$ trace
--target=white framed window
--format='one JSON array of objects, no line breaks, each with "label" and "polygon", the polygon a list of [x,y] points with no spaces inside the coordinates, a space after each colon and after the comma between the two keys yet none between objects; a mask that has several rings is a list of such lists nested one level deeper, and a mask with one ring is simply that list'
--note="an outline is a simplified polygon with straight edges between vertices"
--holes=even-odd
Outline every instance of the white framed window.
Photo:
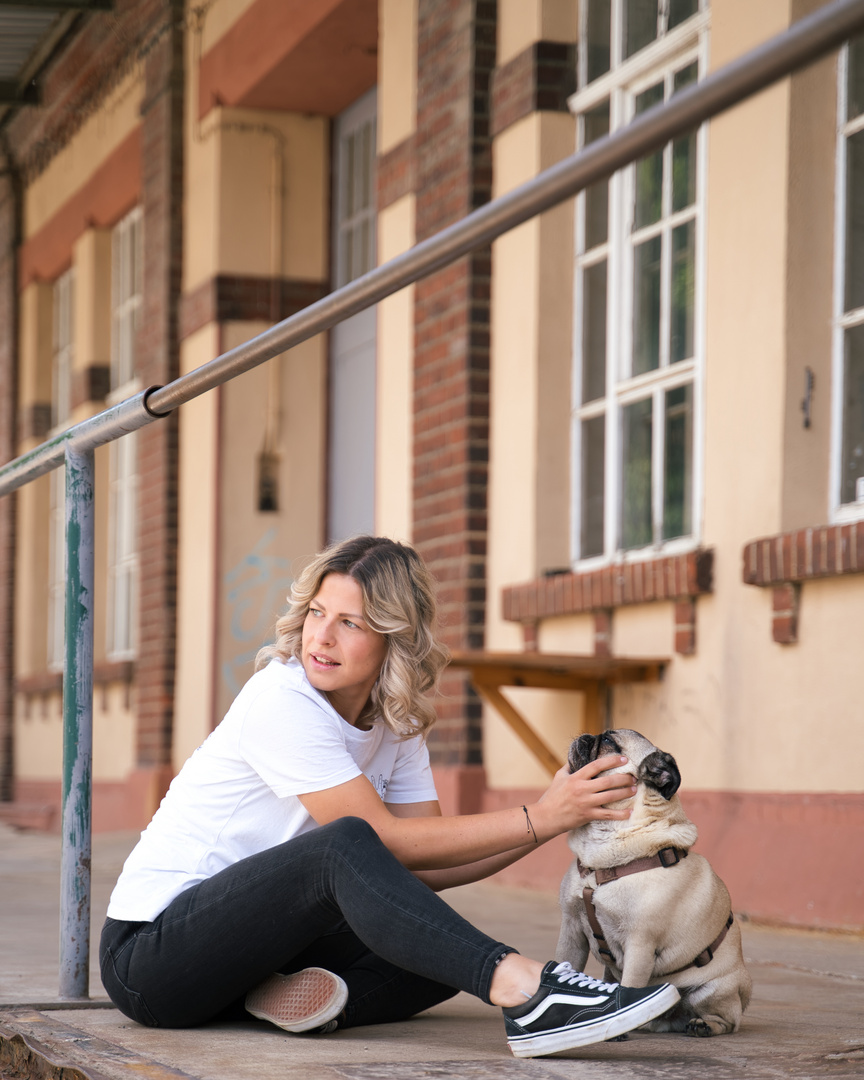
[{"label": "white framed window", "polygon": [[[49,670],[62,670],[64,665],[65,643],[65,590],[66,568],[65,505],[65,468],[61,466],[50,473],[49,505],[48,642],[47,658]],[[75,350],[74,331],[75,273],[73,267],[56,280],[53,287],[51,400],[51,435],[57,434],[68,426],[71,418],[71,388]]]},{"label": "white framed window", "polygon": [[[377,310],[374,306],[339,323],[330,331],[327,531],[328,539],[341,539],[352,534],[374,531],[375,491]],[[372,88],[334,119],[333,138],[334,171],[333,176],[332,244],[335,287],[341,287],[372,269],[376,263],[376,156],[377,88]]]},{"label": "white framed window", "polygon": [[[580,194],[577,198],[573,404],[573,560],[608,559],[620,552],[671,551],[693,546],[698,540],[702,450],[700,421],[703,355],[703,276],[706,132],[704,125]],[[570,102],[580,148],[628,123],[634,116],[668,99],[702,77],[707,67],[708,12],[706,0],[584,0],[580,6],[580,83]]]},{"label": "white framed window", "polygon": [[864,518],[864,38],[856,38],[841,51],[838,67],[838,123],[835,273],[832,400],[831,519],[840,522]]},{"label": "white framed window", "polygon": [[142,246],[142,211],[138,206],[117,224],[112,233],[112,333],[111,356],[111,388],[116,391],[131,383],[135,377],[135,340],[142,302],[143,255]]},{"label": "white framed window", "polygon": [[[110,660],[133,659],[137,651],[139,573],[138,506],[138,434],[132,433],[110,442],[109,457],[109,515],[108,606],[106,654]],[[111,391],[108,404],[117,403],[137,393],[140,388],[135,372],[135,343],[142,301],[143,261],[141,209],[137,207],[115,227],[112,237],[112,278]]]},{"label": "white framed window", "polygon": [[334,143],[336,183],[334,189],[335,288],[342,287],[374,268],[376,261],[376,193],[375,188],[377,93],[373,89],[337,119]]}]

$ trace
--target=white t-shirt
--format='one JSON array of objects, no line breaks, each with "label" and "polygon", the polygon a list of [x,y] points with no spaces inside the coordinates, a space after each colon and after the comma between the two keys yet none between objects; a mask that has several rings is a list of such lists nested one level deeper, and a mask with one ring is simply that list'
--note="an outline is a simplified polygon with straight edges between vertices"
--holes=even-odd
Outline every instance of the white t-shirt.
[{"label": "white t-shirt", "polygon": [[380,721],[365,732],[342,720],[324,695],[311,686],[300,663],[293,659],[287,663],[274,659],[246,683],[220,724],[185,763],[127,861],[111,897],[107,913],[112,919],[151,922],[179,893],[244,858],[318,827],[296,796],[340,785],[362,774],[367,776],[385,803],[410,803],[437,800],[424,739],[400,740]]}]

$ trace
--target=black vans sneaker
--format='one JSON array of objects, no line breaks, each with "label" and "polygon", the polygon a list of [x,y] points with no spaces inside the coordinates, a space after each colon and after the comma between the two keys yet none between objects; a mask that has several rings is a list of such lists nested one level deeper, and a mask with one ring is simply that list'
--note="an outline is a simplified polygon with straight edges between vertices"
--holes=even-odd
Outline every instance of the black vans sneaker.
[{"label": "black vans sneaker", "polygon": [[667,1011],[681,997],[674,985],[664,984],[637,989],[600,981],[574,970],[569,963],[550,961],[543,969],[539,990],[522,1005],[503,1009],[508,1045],[516,1057],[540,1056],[606,1040],[634,1029]]}]

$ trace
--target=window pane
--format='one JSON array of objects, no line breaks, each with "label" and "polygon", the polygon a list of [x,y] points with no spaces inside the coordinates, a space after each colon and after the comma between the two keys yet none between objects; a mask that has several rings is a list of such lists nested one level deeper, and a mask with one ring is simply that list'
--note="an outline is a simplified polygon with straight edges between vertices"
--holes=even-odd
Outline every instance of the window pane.
[{"label": "window pane", "polygon": [[[637,229],[660,219],[662,208],[663,155],[661,151],[637,162],[635,166],[635,205],[634,224]],[[636,114],[642,113],[664,99],[664,89],[662,81],[636,97]]]},{"label": "window pane", "polygon": [[344,213],[347,218],[353,215],[355,209],[354,202],[354,188],[356,171],[355,156],[355,141],[353,135],[349,135],[345,141],[344,187],[343,202]]},{"label": "window pane", "polygon": [[860,115],[864,109],[864,38],[859,37],[850,42],[848,56],[847,87],[847,119],[852,119]]},{"label": "window pane", "polygon": [[670,362],[675,363],[690,358],[694,352],[695,247],[695,221],[690,221],[672,230],[672,273],[670,338]]},{"label": "window pane", "polygon": [[846,331],[845,338],[841,475],[840,503],[856,502],[857,481],[864,476],[864,326],[858,326]]},{"label": "window pane", "polygon": [[588,402],[604,396],[606,391],[606,327],[607,305],[607,264],[605,260],[584,270],[583,275],[582,327],[582,402]]},{"label": "window pane", "polygon": [[622,428],[623,474],[621,515],[622,529],[622,547],[626,549],[645,546],[652,542],[652,402],[650,398],[622,408]]},{"label": "window pane", "polygon": [[692,492],[692,388],[690,385],[665,392],[664,506],[663,539],[689,535],[692,531],[691,514]]},{"label": "window pane", "polygon": [[845,310],[849,311],[864,305],[864,131],[860,131],[847,139],[845,254]]},{"label": "window pane", "polygon": [[658,236],[634,248],[634,268],[633,357],[632,374],[637,375],[659,367],[661,262],[661,238]]},{"label": "window pane", "polygon": [[[677,211],[696,202],[696,170],[697,166],[696,147],[696,133],[692,132],[673,141],[672,148],[672,210]],[[698,64],[694,62],[675,74],[673,94],[685,87],[696,82],[698,78]]]},{"label": "window pane", "polygon": [[698,9],[698,0],[670,0],[667,29],[670,30],[677,26],[688,18],[697,13]]},{"label": "window pane", "polygon": [[598,416],[582,422],[581,513],[580,556],[584,558],[604,553],[604,484],[605,462],[605,416]]},{"label": "window pane", "polygon": [[590,82],[610,70],[611,12],[611,0],[590,0],[588,7],[586,29],[587,57],[587,82]]},{"label": "window pane", "polygon": [[[608,234],[608,181],[603,181],[593,185],[586,190],[585,215],[585,244],[586,250],[605,242]],[[609,100],[584,115],[584,141],[586,145],[608,134],[610,126]]]},{"label": "window pane", "polygon": [[658,10],[658,0],[625,0],[624,7],[625,24],[624,29],[624,55],[626,59],[655,40],[657,36]]}]

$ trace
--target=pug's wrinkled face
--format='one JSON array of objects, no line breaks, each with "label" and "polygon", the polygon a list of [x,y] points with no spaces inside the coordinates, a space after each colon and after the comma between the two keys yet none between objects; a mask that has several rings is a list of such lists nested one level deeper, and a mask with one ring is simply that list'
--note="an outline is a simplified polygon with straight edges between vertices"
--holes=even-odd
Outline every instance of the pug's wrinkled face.
[{"label": "pug's wrinkled face", "polygon": [[610,753],[628,757],[628,763],[609,770],[609,774],[624,772],[634,776],[637,781],[657,791],[666,800],[671,799],[680,786],[681,776],[674,758],[669,754],[659,750],[642,735],[632,729],[613,729],[596,736],[584,734],[573,740],[568,755],[568,765],[571,772],[575,772],[590,762]]}]

